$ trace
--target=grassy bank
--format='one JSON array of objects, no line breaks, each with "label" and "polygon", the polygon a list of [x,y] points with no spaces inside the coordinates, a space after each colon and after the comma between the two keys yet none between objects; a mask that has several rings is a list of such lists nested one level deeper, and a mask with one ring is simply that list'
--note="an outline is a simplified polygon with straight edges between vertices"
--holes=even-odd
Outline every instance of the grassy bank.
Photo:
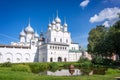
[{"label": "grassy bank", "polygon": [[103,75],[99,75],[85,76],[68,76],[70,77],[66,76],[50,76],[44,75],[34,74],[30,72],[25,72],[15,71],[11,71],[11,68],[10,67],[6,68],[4,67],[0,67],[0,80],[115,80],[114,77],[118,77],[120,74],[120,73],[116,74]]}]

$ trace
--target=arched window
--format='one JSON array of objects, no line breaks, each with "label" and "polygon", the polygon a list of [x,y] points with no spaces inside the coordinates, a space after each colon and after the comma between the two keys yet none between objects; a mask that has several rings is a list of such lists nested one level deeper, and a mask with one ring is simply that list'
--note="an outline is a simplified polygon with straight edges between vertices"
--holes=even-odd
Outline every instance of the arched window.
[{"label": "arched window", "polygon": [[50,45],[50,50],[52,48]]},{"label": "arched window", "polygon": [[8,52],[7,54],[6,52],[6,61],[4,62],[12,62],[13,58],[13,57],[12,53]]},{"label": "arched window", "polygon": [[53,62],[53,58],[50,58],[50,62]]},{"label": "arched window", "polygon": [[30,54],[29,53],[25,53],[25,58],[26,62],[29,62],[30,60]]},{"label": "arched window", "polygon": [[29,61],[28,57],[27,59],[26,57],[26,61]]},{"label": "arched window", "polygon": [[66,46],[65,49],[66,51]]},{"label": "arched window", "polygon": [[57,46],[55,46],[55,49],[57,49]]},{"label": "arched window", "polygon": [[65,57],[64,59],[65,63],[67,60]]},{"label": "arched window", "polygon": [[60,42],[62,42],[62,39],[60,39]]},{"label": "arched window", "polygon": [[9,58],[7,58],[7,62],[10,62],[12,60]]},{"label": "arched window", "polygon": [[54,42],[56,42],[56,38],[54,38]]},{"label": "arched window", "polygon": [[68,43],[68,39],[66,39],[66,43]]},{"label": "arched window", "polygon": [[44,59],[43,57],[43,61],[44,63]]},{"label": "arched window", "polygon": [[20,58],[17,58],[17,62],[20,62]]},{"label": "arched window", "polygon": [[58,57],[58,62],[62,62],[62,58],[60,57]]},{"label": "arched window", "polygon": [[54,50],[54,45],[53,48]]},{"label": "arched window", "polygon": [[22,58],[22,54],[21,53],[17,53],[15,54],[16,58],[16,62],[21,62]]}]

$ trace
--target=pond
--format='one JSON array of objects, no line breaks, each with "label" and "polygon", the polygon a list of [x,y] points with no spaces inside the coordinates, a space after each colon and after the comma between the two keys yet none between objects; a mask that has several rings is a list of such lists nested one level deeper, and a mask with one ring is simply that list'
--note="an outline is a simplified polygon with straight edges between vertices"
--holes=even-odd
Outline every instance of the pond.
[{"label": "pond", "polygon": [[59,69],[61,70],[51,71],[48,70],[44,72],[41,72],[38,74],[43,75],[57,76],[76,76],[89,75],[97,74],[100,75],[104,75],[105,74],[105,70],[107,69],[74,69],[73,73],[72,71],[71,73],[69,69]]}]

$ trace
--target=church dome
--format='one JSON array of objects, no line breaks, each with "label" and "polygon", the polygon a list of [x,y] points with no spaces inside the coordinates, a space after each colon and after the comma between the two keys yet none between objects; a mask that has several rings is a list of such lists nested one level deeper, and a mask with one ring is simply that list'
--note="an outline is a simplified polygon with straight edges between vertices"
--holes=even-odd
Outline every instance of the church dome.
[{"label": "church dome", "polygon": [[64,23],[64,27],[67,27],[68,26],[67,23]]},{"label": "church dome", "polygon": [[37,38],[39,37],[38,33],[36,32],[35,31],[34,37]]},{"label": "church dome", "polygon": [[61,23],[61,21],[59,17],[57,16],[55,20],[57,24],[58,23]]},{"label": "church dome", "polygon": [[53,25],[57,24],[56,23],[53,19],[52,24]]},{"label": "church dome", "polygon": [[25,32],[28,33],[34,33],[34,32],[33,28],[29,25],[25,28]]},{"label": "church dome", "polygon": [[53,26],[49,23],[48,26],[49,27]]},{"label": "church dome", "polygon": [[43,37],[43,33],[41,32],[39,39],[39,41],[44,41],[46,39]]},{"label": "church dome", "polygon": [[23,30],[20,32],[20,36],[24,36],[22,37],[26,36],[25,32]]}]

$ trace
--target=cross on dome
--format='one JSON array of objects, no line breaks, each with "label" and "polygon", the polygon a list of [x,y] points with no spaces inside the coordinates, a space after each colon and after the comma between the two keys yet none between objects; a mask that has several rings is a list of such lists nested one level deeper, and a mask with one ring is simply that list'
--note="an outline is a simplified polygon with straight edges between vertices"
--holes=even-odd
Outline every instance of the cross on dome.
[{"label": "cross on dome", "polygon": [[56,23],[61,23],[61,20],[58,16],[58,11],[57,9],[56,16],[56,20],[55,18]]},{"label": "cross on dome", "polygon": [[49,17],[49,22],[48,27],[51,27],[50,19]]},{"label": "cross on dome", "polygon": [[68,26],[66,22],[66,18],[64,18],[64,27],[67,27]]},{"label": "cross on dome", "polygon": [[30,17],[29,20],[28,25],[25,29],[25,32],[28,33],[34,33],[34,31],[30,24]]}]

